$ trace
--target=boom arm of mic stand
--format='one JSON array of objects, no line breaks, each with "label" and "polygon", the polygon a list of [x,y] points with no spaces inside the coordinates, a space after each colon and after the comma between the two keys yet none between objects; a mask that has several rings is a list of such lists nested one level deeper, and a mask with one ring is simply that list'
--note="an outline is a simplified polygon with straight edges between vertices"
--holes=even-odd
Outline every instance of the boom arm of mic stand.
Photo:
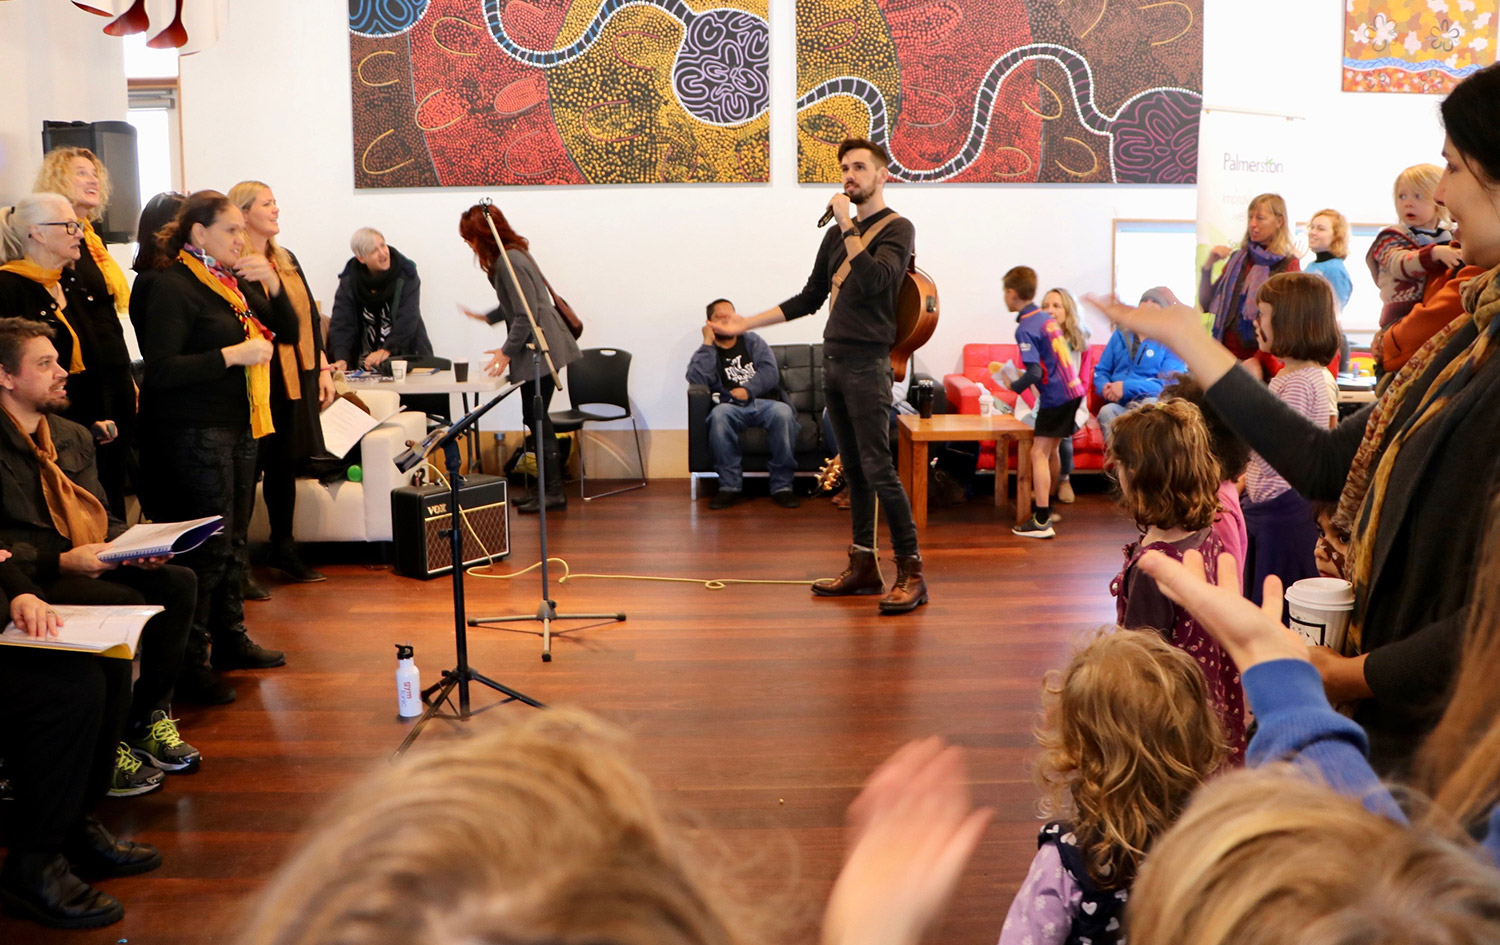
[{"label": "boom arm of mic stand", "polygon": [[525,382],[511,382],[502,387],[492,399],[478,406],[472,411],[451,425],[439,440],[431,444],[429,451],[445,447],[457,440],[475,426],[481,417],[509,395],[522,388]]},{"label": "boom arm of mic stand", "polygon": [[[484,216],[495,240],[500,259],[504,261],[506,272],[529,322],[538,346],[557,390],[562,390],[563,386],[559,375],[551,357],[548,343],[544,334],[541,330],[522,290],[492,217],[486,212]],[[492,201],[486,199],[484,203],[487,210]]]}]

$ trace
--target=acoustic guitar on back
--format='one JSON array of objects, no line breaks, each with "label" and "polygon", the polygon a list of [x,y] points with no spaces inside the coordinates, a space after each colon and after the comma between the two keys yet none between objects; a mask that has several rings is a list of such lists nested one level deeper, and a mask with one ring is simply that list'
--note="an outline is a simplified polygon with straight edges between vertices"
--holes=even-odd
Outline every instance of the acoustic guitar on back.
[{"label": "acoustic guitar on back", "polygon": [[896,341],[890,354],[894,380],[901,381],[906,378],[910,356],[930,339],[938,323],[939,313],[938,291],[934,282],[923,270],[916,267],[914,255],[899,290],[896,315]]}]

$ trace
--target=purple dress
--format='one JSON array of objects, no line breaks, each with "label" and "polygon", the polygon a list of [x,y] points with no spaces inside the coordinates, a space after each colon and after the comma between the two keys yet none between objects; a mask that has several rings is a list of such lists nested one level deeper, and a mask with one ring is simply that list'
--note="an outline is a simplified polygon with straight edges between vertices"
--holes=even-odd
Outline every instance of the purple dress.
[{"label": "purple dress", "polygon": [[1125,566],[1111,583],[1111,593],[1117,597],[1117,623],[1127,629],[1154,629],[1163,633],[1172,644],[1190,654],[1199,664],[1207,680],[1208,693],[1223,725],[1231,754],[1230,763],[1235,766],[1243,765],[1246,745],[1244,695],[1238,669],[1225,651],[1197,622],[1186,609],[1180,608],[1164,595],[1154,580],[1136,567],[1139,560],[1146,551],[1159,551],[1179,561],[1188,550],[1197,550],[1203,555],[1208,579],[1216,580],[1218,557],[1225,547],[1210,527],[1175,542],[1154,542],[1143,547],[1137,540],[1124,548]]}]

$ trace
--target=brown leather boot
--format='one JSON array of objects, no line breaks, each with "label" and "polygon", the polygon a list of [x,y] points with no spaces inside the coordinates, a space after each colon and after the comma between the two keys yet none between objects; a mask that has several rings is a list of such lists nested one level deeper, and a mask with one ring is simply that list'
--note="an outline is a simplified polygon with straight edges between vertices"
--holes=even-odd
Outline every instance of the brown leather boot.
[{"label": "brown leather boot", "polygon": [[907,613],[928,602],[928,593],[922,571],[922,559],[918,556],[897,556],[896,560],[898,573],[896,580],[890,591],[879,602],[880,613],[889,615]]},{"label": "brown leather boot", "polygon": [[880,594],[883,589],[883,579],[880,573],[877,559],[874,552],[851,545],[848,550],[849,565],[838,577],[821,579],[812,583],[812,590],[815,595],[827,597]]}]

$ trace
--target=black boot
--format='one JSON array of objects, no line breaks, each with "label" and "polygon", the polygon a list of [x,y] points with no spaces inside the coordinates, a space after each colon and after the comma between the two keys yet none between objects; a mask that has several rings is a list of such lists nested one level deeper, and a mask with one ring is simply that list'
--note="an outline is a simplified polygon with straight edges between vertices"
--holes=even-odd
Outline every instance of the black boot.
[{"label": "black boot", "polygon": [[[564,487],[563,474],[560,449],[555,436],[544,448],[546,510],[555,510],[566,509],[568,502]],[[516,501],[515,506],[518,511],[524,513],[536,513],[539,507],[538,494],[534,492]]]},{"label": "black boot", "polygon": [[247,567],[243,573],[241,590],[243,599],[249,601],[263,601],[271,599],[271,594],[265,587],[257,582]]},{"label": "black boot", "polygon": [[77,874],[97,878],[133,875],[156,869],[162,862],[162,856],[154,846],[116,838],[95,817],[87,816],[69,844],[65,854]]},{"label": "black boot", "polygon": [[239,669],[265,669],[285,665],[285,655],[283,651],[264,648],[250,639],[244,627],[240,625],[229,631],[216,636],[213,642],[211,664],[214,669],[219,671]]},{"label": "black boot", "polygon": [[313,583],[325,581],[327,577],[310,567],[300,558],[295,541],[289,539],[272,542],[266,562],[266,566],[279,572],[291,581],[297,583]]},{"label": "black boot", "polygon": [[89,886],[72,873],[64,856],[56,853],[19,852],[11,851],[0,871],[0,901],[8,911],[50,927],[72,929],[95,928],[111,924],[123,918],[125,909],[117,899]]}]

